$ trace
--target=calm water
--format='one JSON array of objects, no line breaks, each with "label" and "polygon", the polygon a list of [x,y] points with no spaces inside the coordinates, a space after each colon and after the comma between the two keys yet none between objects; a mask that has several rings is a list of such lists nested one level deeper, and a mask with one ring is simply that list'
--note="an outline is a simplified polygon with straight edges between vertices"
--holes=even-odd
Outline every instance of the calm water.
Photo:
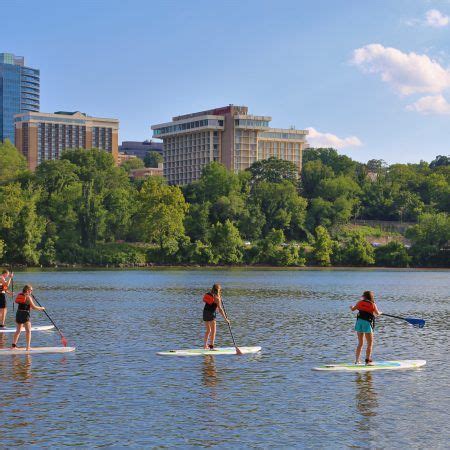
[{"label": "calm water", "polygon": [[[16,289],[26,282],[33,283],[35,293],[64,331],[71,345],[77,345],[76,353],[65,355],[3,356],[0,360],[0,447],[24,446],[37,448],[71,446],[90,447],[168,447],[341,448],[345,447],[368,448],[448,448],[450,438],[448,412],[450,406],[449,369],[450,271],[362,271],[228,270],[200,270],[91,271],[81,272],[30,272],[16,274]],[[354,317],[347,307],[366,289],[375,290],[381,311],[425,318],[428,325],[422,330],[386,318],[380,319],[376,334],[375,359],[427,359],[428,365],[418,370],[364,373],[318,373],[311,370],[313,366],[329,362],[353,360],[355,337],[353,331]],[[213,282],[223,283],[225,301],[239,345],[262,345],[262,354],[242,357],[227,356],[179,358],[155,356],[157,350],[201,346],[203,327],[201,320],[202,294]],[[33,345],[58,345],[60,341],[56,333],[33,333]],[[218,345],[230,345],[231,341],[223,321],[218,322]],[[42,313],[33,312],[33,324],[47,324]],[[11,344],[9,336],[0,341],[3,346]]]}]

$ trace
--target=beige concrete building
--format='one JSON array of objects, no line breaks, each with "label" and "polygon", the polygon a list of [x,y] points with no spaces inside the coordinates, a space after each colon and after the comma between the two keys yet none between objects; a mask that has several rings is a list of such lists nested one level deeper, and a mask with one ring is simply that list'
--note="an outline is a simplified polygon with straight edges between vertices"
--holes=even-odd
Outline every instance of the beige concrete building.
[{"label": "beige concrete building", "polygon": [[80,112],[70,112],[60,111],[53,114],[36,112],[31,112],[15,115],[15,145],[22,154],[26,157],[29,169],[34,170],[42,161],[59,159],[65,149],[83,148],[85,149],[96,148],[105,150],[111,153],[117,164],[118,158],[118,137],[119,121],[115,119],[100,118],[92,117]]},{"label": "beige concrete building", "polygon": [[164,143],[164,175],[170,184],[187,184],[200,178],[203,167],[213,161],[221,162],[230,170],[236,171],[244,170],[256,161],[273,157],[290,161],[296,164],[301,171],[302,153],[306,143],[307,130],[283,129],[272,128],[268,125],[272,117],[249,115],[247,106],[239,106],[229,105],[229,106],[173,117],[172,121],[152,126],[153,137],[162,139]]}]

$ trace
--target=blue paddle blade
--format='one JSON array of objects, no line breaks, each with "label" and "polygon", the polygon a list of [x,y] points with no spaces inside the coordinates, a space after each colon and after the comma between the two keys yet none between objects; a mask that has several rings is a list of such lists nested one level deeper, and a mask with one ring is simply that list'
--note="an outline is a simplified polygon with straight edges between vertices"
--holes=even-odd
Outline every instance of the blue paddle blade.
[{"label": "blue paddle blade", "polygon": [[409,318],[405,318],[406,321],[416,327],[423,328],[425,325],[425,320],[421,319]]}]

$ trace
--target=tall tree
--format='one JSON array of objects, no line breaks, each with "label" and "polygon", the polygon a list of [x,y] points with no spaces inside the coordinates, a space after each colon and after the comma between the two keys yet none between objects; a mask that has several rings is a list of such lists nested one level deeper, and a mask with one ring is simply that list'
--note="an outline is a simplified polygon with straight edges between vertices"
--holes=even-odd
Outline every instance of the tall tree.
[{"label": "tall tree", "polygon": [[157,168],[159,164],[163,163],[163,159],[162,155],[156,152],[152,151],[147,153],[143,160],[145,165],[145,167],[156,168]]},{"label": "tall tree", "polygon": [[295,185],[297,185],[299,178],[299,174],[297,165],[289,161],[278,159],[274,157],[271,157],[267,159],[254,162],[247,170],[251,173],[251,179],[252,183],[257,183],[263,181],[273,183],[280,183],[283,181],[288,181]]},{"label": "tall tree", "polygon": [[16,180],[20,173],[27,169],[27,163],[24,157],[14,146],[7,138],[2,144],[0,141],[0,182],[6,182]]}]

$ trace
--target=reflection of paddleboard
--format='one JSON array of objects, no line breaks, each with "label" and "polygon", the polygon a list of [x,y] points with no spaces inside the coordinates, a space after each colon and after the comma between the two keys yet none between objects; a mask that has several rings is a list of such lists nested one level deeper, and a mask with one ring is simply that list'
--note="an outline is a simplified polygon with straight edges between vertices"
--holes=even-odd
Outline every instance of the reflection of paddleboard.
[{"label": "reflection of paddleboard", "polygon": [[14,349],[10,348],[6,349],[0,349],[0,356],[7,355],[23,355],[43,353],[64,353],[71,352],[75,351],[75,347],[33,347],[28,351],[25,350],[25,347],[18,349]]},{"label": "reflection of paddleboard", "polygon": [[[52,325],[49,325],[45,326],[35,326],[31,327],[31,331],[48,331],[54,329],[54,326]],[[15,326],[14,328],[0,328],[0,333],[14,333],[16,330]],[[22,331],[24,332],[25,330],[23,329]]]},{"label": "reflection of paddleboard", "polygon": [[[190,356],[213,355],[236,355],[236,351],[235,347],[227,347],[219,348],[219,347],[214,350],[198,349],[172,350],[168,351],[157,352],[158,355],[169,356]],[[260,351],[262,347],[239,347],[240,351],[244,354],[256,353]]]},{"label": "reflection of paddleboard", "polygon": [[391,370],[408,369],[417,368],[425,365],[427,361],[423,360],[404,360],[400,361],[376,361],[371,365],[363,365],[365,364],[358,365],[345,363],[331,364],[321,366],[313,368],[313,370],[320,371],[362,371],[385,370]]}]

